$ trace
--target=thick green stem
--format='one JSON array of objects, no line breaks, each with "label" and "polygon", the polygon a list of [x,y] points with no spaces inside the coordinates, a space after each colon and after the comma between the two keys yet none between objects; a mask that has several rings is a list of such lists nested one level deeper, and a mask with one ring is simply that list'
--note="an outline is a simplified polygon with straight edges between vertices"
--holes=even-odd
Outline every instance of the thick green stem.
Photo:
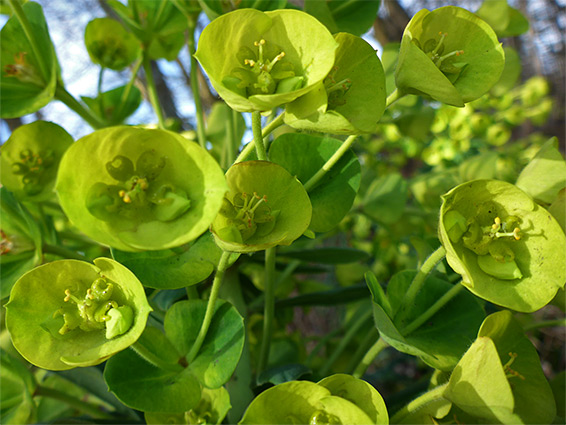
[{"label": "thick green stem", "polygon": [[396,89],[387,97],[386,102],[386,108],[390,107],[391,105],[404,96],[404,94],[401,94],[398,89]]},{"label": "thick green stem", "polygon": [[60,257],[68,259],[87,260],[87,257],[74,251],[64,247],[63,246],[47,244],[44,243],[42,246],[42,252],[52,254]]},{"label": "thick green stem", "polygon": [[189,363],[193,361],[197,355],[203,343],[211,323],[214,312],[216,300],[218,295],[218,292],[222,283],[224,274],[227,267],[229,258],[231,253],[226,251],[224,251],[221,256],[213,282],[210,295],[207,306],[204,319],[197,337],[189,353],[186,358]]},{"label": "thick green stem", "polygon": [[258,159],[261,160],[267,160],[267,156],[263,139],[261,123],[261,113],[255,110],[252,114],[252,129],[255,147]]},{"label": "thick green stem", "polygon": [[439,299],[422,314],[413,321],[401,330],[401,334],[405,336],[409,335],[420,327],[428,320],[432,317],[451,300],[465,287],[461,283],[457,283]]},{"label": "thick green stem", "polygon": [[445,248],[441,245],[438,249],[431,254],[423,264],[415,276],[401,303],[397,316],[402,319],[406,315],[408,311],[414,307],[414,302],[417,296],[424,284],[428,275],[445,256],[446,252]]},{"label": "thick green stem", "polygon": [[326,174],[342,157],[348,150],[352,145],[356,139],[357,135],[351,135],[344,141],[340,147],[326,162],[304,185],[304,187],[307,192],[315,186]]},{"label": "thick green stem", "polygon": [[61,391],[43,386],[37,386],[35,391],[34,396],[40,396],[55,399],[61,401],[78,410],[87,413],[95,418],[106,419],[112,419],[111,415],[101,410],[99,406],[86,402],[80,400],[62,391]]},{"label": "thick green stem", "polygon": [[165,129],[165,118],[159,100],[151,66],[151,62],[148,55],[147,51],[143,51],[143,66],[145,73],[147,85],[148,92],[148,96],[151,104],[158,119],[158,124],[161,129]]},{"label": "thick green stem", "polygon": [[326,376],[329,370],[339,357],[363,325],[365,325],[370,319],[372,315],[372,310],[370,309],[362,315],[352,326],[349,326],[347,331],[343,338],[340,340],[339,344],[328,359],[327,361],[320,370],[320,376]]},{"label": "thick green stem", "polygon": [[63,87],[58,84],[56,88],[55,94],[55,98],[63,103],[87,122],[92,128],[97,129],[104,127],[104,124],[81,104],[69,93]]},{"label": "thick green stem", "polygon": [[[267,137],[271,132],[284,123],[284,112],[279,115],[272,121],[263,128],[261,133],[263,137]],[[249,154],[253,151],[255,145],[254,141],[250,141],[244,148],[241,152],[236,159],[234,163],[238,163],[244,161]]]},{"label": "thick green stem", "polygon": [[537,322],[529,324],[524,326],[523,329],[525,332],[548,327],[562,327],[566,326],[566,318],[560,318],[562,319],[557,319]]},{"label": "thick green stem", "polygon": [[264,305],[264,310],[263,333],[257,372],[258,376],[268,365],[270,346],[272,333],[274,313],[275,295],[275,274],[276,252],[276,247],[265,249],[265,269],[264,292],[265,296]]},{"label": "thick green stem", "polygon": [[20,0],[8,0],[13,11],[21,25],[27,39],[31,46],[34,57],[40,69],[39,70],[42,78],[45,83],[47,83],[49,79],[48,65],[44,61],[43,57],[41,54],[42,49],[39,45],[38,41],[35,36],[33,29],[20,3]]},{"label": "thick green stem", "polygon": [[188,40],[187,42],[189,50],[190,60],[190,78],[191,88],[193,95],[197,125],[197,135],[200,146],[205,148],[206,141],[204,117],[202,104],[199,91],[198,74],[198,64],[194,55],[196,51],[195,46],[196,17],[188,18]]},{"label": "thick green stem", "polygon": [[380,337],[371,348],[367,352],[364,356],[362,360],[353,372],[353,376],[357,378],[361,378],[369,366],[374,360],[384,349],[388,347],[388,344]]},{"label": "thick green stem", "polygon": [[405,417],[414,413],[425,406],[427,404],[439,400],[443,399],[443,395],[448,383],[437,387],[425,393],[419,397],[409,403],[404,407],[400,410],[395,413],[390,419],[390,424],[398,424],[402,422]]}]

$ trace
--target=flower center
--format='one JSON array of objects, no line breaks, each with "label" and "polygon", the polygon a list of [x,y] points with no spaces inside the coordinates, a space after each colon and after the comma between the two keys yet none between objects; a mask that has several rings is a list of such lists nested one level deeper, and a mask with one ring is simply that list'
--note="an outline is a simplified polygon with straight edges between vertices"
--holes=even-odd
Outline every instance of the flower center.
[{"label": "flower center", "polygon": [[438,40],[434,39],[430,39],[425,42],[423,46],[419,46],[442,72],[446,74],[459,74],[466,64],[463,62],[458,62],[457,58],[465,53],[463,50],[456,50],[444,54],[445,47],[445,40],[449,34],[441,31],[438,35],[440,36]]},{"label": "flower center", "polygon": [[133,311],[130,306],[124,305],[120,306],[117,301],[112,299],[115,285],[109,281],[105,276],[96,279],[84,293],[79,289],[73,293],[69,288],[65,290],[65,296],[63,301],[68,304],[60,308],[54,313],[53,317],[63,316],[64,324],[59,330],[59,334],[64,335],[78,328],[83,331],[88,332],[106,329],[106,338],[109,339],[124,333],[130,328],[133,322]]},{"label": "flower center", "polygon": [[26,194],[30,196],[36,195],[43,190],[45,178],[43,178],[44,174],[53,164],[55,160],[54,153],[51,149],[35,153],[29,149],[25,149],[20,152],[20,161],[12,163],[12,173],[21,176],[21,180],[23,185],[23,189]]},{"label": "flower center", "polygon": [[525,377],[510,367],[515,360],[518,356],[518,354],[517,353],[509,352],[508,354],[510,357],[509,361],[504,365],[503,366],[504,371],[508,379],[516,377],[522,379],[520,380],[525,380]]}]

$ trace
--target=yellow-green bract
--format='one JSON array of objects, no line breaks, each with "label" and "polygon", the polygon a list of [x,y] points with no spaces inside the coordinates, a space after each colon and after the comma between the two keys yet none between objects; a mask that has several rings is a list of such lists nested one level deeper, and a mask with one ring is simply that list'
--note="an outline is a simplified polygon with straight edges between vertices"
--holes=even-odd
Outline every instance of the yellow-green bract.
[{"label": "yellow-green bract", "polygon": [[455,6],[447,6],[431,11],[424,9],[415,14],[407,26],[403,35],[397,67],[395,73],[395,84],[401,93],[418,94],[455,106],[462,106],[466,103],[476,99],[485,93],[497,82],[504,67],[505,60],[503,49],[491,27],[471,12]]},{"label": "yellow-green bract", "polygon": [[312,214],[312,207],[308,195],[303,186],[298,180],[282,167],[274,163],[266,161],[246,161],[234,165],[225,173],[229,188],[220,212],[212,224],[211,228],[218,246],[227,251],[240,252],[254,252],[278,245],[289,245],[308,228]]},{"label": "yellow-green bract", "polygon": [[462,284],[478,296],[496,304],[521,312],[531,312],[541,308],[552,300],[559,288],[563,288],[566,278],[564,259],[566,255],[566,236],[559,225],[549,212],[534,202],[531,197],[510,183],[493,180],[476,180],[459,185],[443,196],[443,203],[440,214],[439,237],[447,252],[446,258],[450,266],[463,277]]},{"label": "yellow-green bract", "polygon": [[303,12],[294,10],[278,10],[264,13],[254,9],[241,9],[221,16],[211,22],[202,32],[195,56],[208,75],[213,86],[224,100],[234,109],[241,112],[265,111],[287,103],[306,93],[325,78],[333,66],[337,44],[332,36],[324,26],[313,17]]},{"label": "yellow-green bract", "polygon": [[[10,300],[6,307],[6,324],[15,348],[31,363],[42,368],[52,370],[64,370],[79,366],[89,366],[98,364],[134,343],[143,332],[151,308],[148,303],[142,285],[128,269],[113,260],[106,258],[95,259],[93,264],[76,260],[61,260],[45,264],[26,273],[17,281],[11,292]],[[124,321],[125,325],[122,329],[109,331],[107,326],[112,326],[112,309],[121,312],[131,309],[132,316]],[[109,305],[97,304],[97,291],[96,284],[101,278],[107,283],[97,289],[106,290],[108,295],[106,302],[115,304]],[[85,309],[93,312],[86,311],[84,316],[73,316],[73,298],[85,300]]]},{"label": "yellow-green bract", "polygon": [[67,152],[61,162],[56,187],[61,205],[71,222],[92,239],[119,249],[127,251],[164,249],[181,245],[195,239],[207,229],[221,207],[222,199],[227,188],[223,173],[216,161],[202,148],[178,135],[167,131],[118,126],[97,131],[77,141]]}]

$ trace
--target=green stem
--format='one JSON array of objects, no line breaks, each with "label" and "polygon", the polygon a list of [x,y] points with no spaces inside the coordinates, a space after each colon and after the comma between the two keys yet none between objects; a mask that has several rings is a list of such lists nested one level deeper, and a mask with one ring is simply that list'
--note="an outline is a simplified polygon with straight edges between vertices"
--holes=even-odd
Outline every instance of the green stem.
[{"label": "green stem", "polygon": [[414,413],[425,406],[427,404],[444,398],[442,396],[448,384],[448,383],[437,387],[425,393],[419,397],[409,403],[404,407],[400,410],[395,413],[390,419],[390,424],[398,424],[402,422],[404,418]]},{"label": "green stem", "polygon": [[104,70],[105,70],[104,66],[101,66],[97,85],[97,96],[99,97],[100,105],[100,112],[102,117],[106,119],[106,114],[104,108],[104,101],[103,96],[101,96],[102,92],[103,82]]},{"label": "green stem", "polygon": [[557,319],[537,322],[533,323],[523,326],[523,329],[525,332],[548,327],[562,327],[566,326],[566,318],[560,318],[562,319]]},{"label": "green stem", "polygon": [[227,129],[227,136],[228,136],[225,140],[224,148],[225,154],[225,163],[221,164],[227,169],[234,161],[235,146],[236,142],[235,115],[236,111],[232,110],[228,115],[228,119],[226,123]]},{"label": "green stem", "polygon": [[396,89],[387,97],[386,102],[386,108],[390,107],[390,106],[405,95],[406,94],[401,94],[398,89]]},{"label": "green stem", "polygon": [[353,373],[353,376],[357,378],[361,378],[369,366],[374,360],[384,349],[388,347],[388,344],[380,337],[367,352]]},{"label": "green stem", "polygon": [[255,110],[252,114],[252,129],[255,147],[258,159],[259,160],[267,160],[267,156],[263,139],[261,123],[261,113]]},{"label": "green stem", "polygon": [[422,265],[415,276],[402,300],[397,316],[402,319],[410,309],[411,309],[415,306],[413,305],[417,295],[422,288],[428,275],[445,256],[446,252],[445,248],[441,245],[437,250],[432,253]]},{"label": "green stem", "polygon": [[[273,131],[284,123],[284,112],[279,115],[262,129],[262,136],[266,137]],[[254,141],[250,141],[244,148],[241,152],[236,159],[234,163],[238,163],[244,161],[251,152],[254,149],[255,145]]]},{"label": "green stem", "polygon": [[48,244],[44,243],[42,246],[42,252],[52,254],[60,257],[68,259],[87,260],[87,257],[83,255],[62,246]]},{"label": "green stem", "polygon": [[326,362],[322,367],[319,372],[321,376],[326,376],[328,372],[332,366],[343,352],[362,326],[366,324],[370,319],[372,315],[372,310],[370,309],[362,315],[352,326],[348,326],[347,331],[343,338],[340,340],[339,344],[333,352]]},{"label": "green stem", "polygon": [[70,406],[80,411],[87,413],[93,417],[103,419],[112,419],[111,415],[101,410],[99,406],[86,402],[80,400],[64,392],[43,386],[37,386],[35,391],[34,396],[40,396],[55,399],[64,402]]},{"label": "green stem", "polygon": [[307,192],[311,190],[325,175],[342,157],[348,150],[352,145],[356,139],[357,135],[350,135],[342,144],[338,149],[326,162],[304,185],[304,187]]},{"label": "green stem", "polygon": [[257,372],[257,377],[267,367],[268,363],[273,324],[275,297],[275,274],[276,252],[275,247],[265,249],[265,271],[264,292],[265,296],[264,305],[264,310],[263,333]]},{"label": "green stem", "polygon": [[43,56],[41,55],[42,49],[39,45],[34,33],[31,25],[20,3],[20,0],[9,0],[10,5],[20,24],[30,45],[35,59],[40,69],[39,70],[42,78],[45,83],[49,81],[48,77],[49,73],[47,64],[45,64]]},{"label": "green stem", "polygon": [[148,55],[147,51],[143,51],[143,67],[145,72],[149,99],[156,114],[157,115],[159,128],[164,129],[165,127],[165,120],[161,106],[159,100],[151,66],[151,62]]},{"label": "green stem", "polygon": [[311,352],[305,361],[305,365],[310,368],[313,361],[318,353],[328,342],[342,331],[342,328],[335,328],[330,332],[325,335],[320,340]]},{"label": "green stem", "polygon": [[116,117],[119,117],[126,103],[138,73],[143,63],[143,58],[140,57],[134,66],[132,72],[130,79],[124,89],[121,96],[120,103],[117,110],[115,114]]},{"label": "green stem", "polygon": [[187,296],[189,300],[195,300],[200,299],[200,297],[195,285],[190,285],[192,286],[187,286],[186,289]]},{"label": "green stem", "polygon": [[217,269],[213,282],[203,322],[198,335],[189,353],[186,358],[189,364],[193,361],[197,355],[203,343],[211,323],[219,290],[227,267],[229,258],[231,253],[227,251],[223,251]]},{"label": "green stem", "polygon": [[420,327],[428,320],[432,317],[451,300],[465,287],[461,283],[457,283],[449,290],[439,299],[422,314],[409,324],[401,330],[401,334],[405,336],[409,335]]},{"label": "green stem", "polygon": [[63,87],[58,84],[55,91],[55,98],[63,103],[87,122],[92,128],[97,129],[104,127],[103,123],[89,111],[80,103],[69,93]]},{"label": "green stem", "polygon": [[351,357],[346,369],[346,373],[351,374],[355,371],[358,366],[367,352],[379,337],[379,333],[374,326],[369,329],[366,335],[362,340],[354,353]]},{"label": "green stem", "polygon": [[205,127],[202,103],[199,92],[198,73],[198,64],[194,55],[196,51],[195,46],[195,40],[196,18],[188,18],[188,40],[187,42],[189,50],[190,60],[190,78],[191,88],[193,95],[197,125],[197,135],[200,146],[204,148],[206,143]]}]

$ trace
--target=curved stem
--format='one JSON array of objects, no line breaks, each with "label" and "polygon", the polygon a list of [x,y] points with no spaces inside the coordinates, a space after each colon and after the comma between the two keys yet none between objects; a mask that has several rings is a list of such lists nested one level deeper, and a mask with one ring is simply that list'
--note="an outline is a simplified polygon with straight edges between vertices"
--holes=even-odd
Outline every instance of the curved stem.
[{"label": "curved stem", "polygon": [[404,94],[401,94],[398,89],[396,89],[387,97],[386,102],[386,108],[390,107],[391,105],[404,96]]},{"label": "curved stem", "polygon": [[196,120],[197,124],[197,135],[200,146],[205,148],[206,141],[204,117],[202,104],[199,91],[198,74],[198,64],[196,59],[193,55],[195,54],[195,40],[196,18],[188,18],[188,38],[187,42],[190,56],[190,78],[191,88],[193,95],[193,99],[195,107]]},{"label": "curved stem", "polygon": [[402,319],[407,312],[412,308],[417,295],[422,288],[428,275],[445,256],[446,252],[445,248],[441,245],[437,250],[433,252],[421,266],[410,285],[402,301],[396,316]]},{"label": "curved stem", "polygon": [[263,333],[257,372],[257,377],[265,369],[268,364],[271,338],[273,325],[275,297],[275,274],[276,252],[276,247],[265,249],[265,272],[264,291],[265,295],[264,306],[264,310]]},{"label": "curved stem", "polygon": [[9,0],[10,5],[20,24],[31,47],[34,57],[38,64],[41,77],[46,84],[48,80],[48,67],[45,63],[41,52],[42,50],[38,43],[30,23],[20,3],[20,0]]},{"label": "curved stem", "polygon": [[367,352],[364,356],[362,360],[353,372],[353,376],[357,378],[361,378],[369,366],[374,360],[383,350],[389,346],[382,338],[379,338]]},{"label": "curved stem", "polygon": [[320,376],[326,376],[329,370],[349,344],[361,327],[371,318],[372,314],[372,310],[370,309],[362,315],[352,326],[348,326],[348,330],[342,339],[337,347],[320,370]]},{"label": "curved stem", "polygon": [[161,106],[159,100],[151,66],[151,62],[148,55],[147,51],[143,51],[143,67],[145,72],[148,92],[148,96],[154,110],[158,119],[159,128],[164,129],[165,127],[165,120]]},{"label": "curved stem", "polygon": [[267,156],[263,139],[261,124],[261,113],[255,110],[252,114],[252,129],[255,147],[258,159],[261,160],[267,160]]},{"label": "curved stem", "polygon": [[[437,387],[423,394],[419,397],[409,403],[404,407],[400,410],[395,413],[390,419],[390,424],[398,424],[402,422],[405,417],[417,411],[422,408],[427,404],[434,401],[439,400],[444,398],[442,396],[448,384],[448,383]],[[450,401],[446,400],[447,404]]]},{"label": "curved stem", "polygon": [[212,319],[219,290],[222,283],[224,274],[227,267],[229,257],[231,253],[227,251],[223,251],[218,265],[216,274],[214,278],[211,291],[206,310],[204,319],[197,337],[189,353],[186,358],[189,363],[193,361],[197,355],[203,343]]},{"label": "curved stem", "polygon": [[63,87],[58,84],[56,88],[55,94],[55,98],[63,103],[87,122],[92,128],[97,129],[104,127],[103,123],[89,111],[80,103],[69,93]]},{"label": "curved stem", "polygon": [[[271,132],[284,123],[284,112],[279,115],[262,129],[262,136],[267,137]],[[244,161],[254,148],[255,144],[253,140],[247,144],[240,153],[233,164],[238,163]]]},{"label": "curved stem", "polygon": [[326,162],[304,185],[304,187],[307,192],[311,190],[325,175],[342,157],[348,150],[352,145],[356,139],[357,135],[350,135],[342,144],[340,147]]},{"label": "curved stem", "polygon": [[101,410],[99,406],[86,402],[80,400],[62,391],[61,391],[43,386],[37,386],[35,391],[34,396],[40,396],[55,399],[61,401],[78,410],[87,413],[93,417],[104,419],[112,419],[111,415]]},{"label": "curved stem", "polygon": [[422,314],[409,324],[401,330],[401,334],[405,336],[409,335],[420,327],[428,320],[432,317],[451,300],[465,287],[461,283],[457,283],[449,290],[439,299]]}]

